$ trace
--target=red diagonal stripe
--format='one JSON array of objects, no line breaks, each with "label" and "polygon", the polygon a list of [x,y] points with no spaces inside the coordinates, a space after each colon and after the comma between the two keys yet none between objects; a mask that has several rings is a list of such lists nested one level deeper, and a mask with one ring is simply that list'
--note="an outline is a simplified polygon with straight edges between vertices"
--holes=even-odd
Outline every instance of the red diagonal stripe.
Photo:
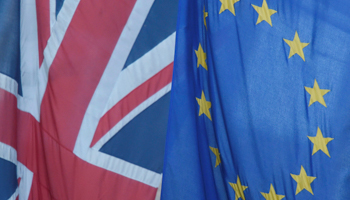
[{"label": "red diagonal stripe", "polygon": [[67,30],[64,38],[49,71],[49,79],[41,107],[41,113],[42,127],[54,138],[70,150],[73,150],[83,117],[90,101],[119,37],[135,3],[135,0],[124,1],[124,0],[91,0],[87,1],[80,1],[74,16]]},{"label": "red diagonal stripe", "polygon": [[50,36],[50,0],[36,0],[36,7],[37,21],[38,37],[39,63],[39,67],[40,67],[43,61],[43,52],[47,44],[47,42]]},{"label": "red diagonal stripe", "polygon": [[17,149],[17,139],[16,135],[17,129],[17,101],[16,97],[12,94],[0,88],[0,142],[2,142],[13,147],[13,148]]},{"label": "red diagonal stripe", "polygon": [[[18,132],[18,137],[19,150],[18,159],[34,173],[33,181],[30,195],[30,199],[153,199],[157,189],[87,163],[76,156],[72,153],[84,114],[120,35],[136,0],[125,1],[117,0],[91,0],[80,2],[72,20],[50,68],[48,84],[42,101],[41,108],[40,124],[28,113],[21,112],[18,120],[22,124]],[[133,188],[132,192],[127,188]]]},{"label": "red diagonal stripe", "polygon": [[171,82],[172,78],[173,62],[149,79],[135,89],[122,99],[105,114],[100,120],[96,131],[94,137],[90,146],[92,147],[102,137],[114,126],[123,118],[134,109],[143,102]]},{"label": "red diagonal stripe", "polygon": [[19,124],[22,124],[18,128],[18,160],[26,166],[34,173],[29,200],[46,199],[51,199],[55,200],[66,199],[76,200],[85,199],[153,199],[157,189],[142,183],[122,176],[93,165],[82,160],[75,155],[68,149],[62,146],[58,141],[51,137],[46,131],[41,129],[40,124],[30,114],[20,111],[18,115]]}]

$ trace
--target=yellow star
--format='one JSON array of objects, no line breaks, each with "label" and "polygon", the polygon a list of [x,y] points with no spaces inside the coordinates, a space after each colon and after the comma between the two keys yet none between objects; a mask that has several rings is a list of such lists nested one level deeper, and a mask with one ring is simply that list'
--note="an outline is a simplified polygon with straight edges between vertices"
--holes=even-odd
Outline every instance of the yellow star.
[{"label": "yellow star", "polygon": [[238,175],[237,177],[237,183],[233,183],[229,182],[230,186],[234,189],[235,193],[235,200],[239,199],[237,198],[242,198],[242,200],[245,200],[245,197],[243,192],[249,187],[247,186],[242,186]]},{"label": "yellow star", "polygon": [[307,175],[305,170],[302,165],[301,167],[300,174],[298,175],[291,174],[292,178],[297,182],[296,195],[304,189],[305,189],[311,193],[313,196],[313,192],[310,184],[316,179],[316,177],[308,176]]},{"label": "yellow star", "polygon": [[234,4],[240,0],[220,0],[221,4],[222,3],[219,13],[220,15],[223,11],[228,10],[234,15],[235,15],[235,11]]},{"label": "yellow star", "polygon": [[203,18],[205,27],[207,30],[206,17],[208,17],[208,12],[205,12],[205,6],[203,9]]},{"label": "yellow star", "polygon": [[210,147],[211,151],[215,154],[216,158],[216,160],[215,167],[216,167],[221,163],[220,154],[218,148]]},{"label": "yellow star", "polygon": [[271,16],[272,15],[278,11],[272,10],[274,9],[269,9],[267,4],[265,0],[263,0],[263,3],[261,7],[259,7],[255,5],[252,4],[253,7],[259,15],[257,20],[256,25],[263,21],[265,21],[270,24],[271,28],[272,27]]},{"label": "yellow star", "polygon": [[319,127],[318,127],[316,136],[314,137],[308,136],[309,140],[314,144],[312,155],[314,155],[317,151],[322,150],[326,155],[330,157],[329,150],[328,152],[327,144],[335,138],[324,138],[322,133]]},{"label": "yellow star", "polygon": [[303,54],[303,48],[307,46],[310,43],[301,43],[297,32],[296,30],[295,35],[293,41],[287,40],[288,39],[283,39],[290,47],[290,51],[288,59],[289,58],[291,58],[294,54],[298,54],[305,62],[304,52]]},{"label": "yellow star", "polygon": [[325,102],[323,96],[329,92],[331,90],[324,89],[320,89],[318,84],[315,78],[313,89],[305,86],[305,90],[311,95],[309,105],[310,106],[315,102],[317,101],[323,105],[323,106],[327,107]]},{"label": "yellow star", "polygon": [[274,188],[272,184],[271,184],[269,193],[265,193],[261,192],[261,193],[266,200],[280,200],[284,198],[286,196],[282,195],[277,195]]},{"label": "yellow star", "polygon": [[207,70],[208,70],[207,67],[206,61],[205,61],[207,57],[202,48],[201,44],[199,42],[199,46],[197,51],[196,49],[195,51],[197,58],[197,67],[198,69],[199,65],[203,65],[201,66],[206,69]]},{"label": "yellow star", "polygon": [[196,99],[200,107],[199,110],[199,115],[200,117],[203,113],[212,121],[211,116],[209,109],[211,108],[211,102],[207,101],[206,102],[205,96],[203,91],[202,90],[201,99],[197,98]]}]

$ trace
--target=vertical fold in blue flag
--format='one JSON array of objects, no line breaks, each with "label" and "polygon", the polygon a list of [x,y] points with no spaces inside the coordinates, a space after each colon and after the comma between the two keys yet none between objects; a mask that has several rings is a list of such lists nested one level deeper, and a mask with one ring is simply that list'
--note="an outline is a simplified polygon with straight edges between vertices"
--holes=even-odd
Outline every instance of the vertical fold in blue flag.
[{"label": "vertical fold in blue flag", "polygon": [[270,0],[200,0],[190,1],[180,0],[179,7],[173,81],[165,156],[162,195],[163,199],[305,199],[350,199],[350,145],[350,94],[350,26],[349,1],[313,0],[288,0],[284,1]]}]

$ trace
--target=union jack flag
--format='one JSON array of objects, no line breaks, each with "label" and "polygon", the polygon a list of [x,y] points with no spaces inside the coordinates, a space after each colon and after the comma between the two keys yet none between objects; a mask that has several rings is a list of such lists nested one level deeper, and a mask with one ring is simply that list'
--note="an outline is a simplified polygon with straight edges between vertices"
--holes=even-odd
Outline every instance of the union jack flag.
[{"label": "union jack flag", "polygon": [[158,187],[161,182],[169,97],[171,85],[175,37],[177,6],[177,0],[22,0],[0,1],[0,199],[154,199]]}]

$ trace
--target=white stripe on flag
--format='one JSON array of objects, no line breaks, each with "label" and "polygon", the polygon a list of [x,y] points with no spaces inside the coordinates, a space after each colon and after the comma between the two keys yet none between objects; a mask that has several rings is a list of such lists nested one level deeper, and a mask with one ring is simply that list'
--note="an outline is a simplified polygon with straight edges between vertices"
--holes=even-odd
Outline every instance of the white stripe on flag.
[{"label": "white stripe on flag", "polygon": [[9,200],[13,200],[17,198],[17,197],[19,193],[19,200],[26,200],[28,199],[32,183],[33,177],[33,173],[25,166],[21,163],[17,161],[17,151],[12,147],[1,142],[0,143],[0,158],[7,160],[11,162],[17,166],[17,178],[21,178],[21,181],[19,186],[14,193],[9,199]]},{"label": "white stripe on flag", "polygon": [[17,168],[17,178],[21,178],[21,180],[18,188],[19,190],[19,200],[27,200],[29,197],[30,192],[32,184],[33,178],[33,172],[29,170],[26,166],[19,162],[18,161]]},{"label": "white stripe on flag", "polygon": [[80,1],[81,0],[65,0],[59,15],[58,14],[57,21],[53,22],[53,12],[55,12],[55,1],[50,0],[50,20],[51,34],[47,44],[44,50],[44,59],[42,65],[39,70],[38,34],[37,29],[36,0],[21,0],[21,37],[20,41],[21,49],[21,72],[23,97],[18,96],[18,108],[23,111],[28,112],[33,115],[38,122],[40,119],[40,105],[46,89],[49,69],[57,52],[66,31],[77,7]]},{"label": "white stripe on flag", "polygon": [[89,148],[98,124],[99,119],[103,116],[103,111],[107,103],[117,79],[119,78],[119,74],[123,67],[129,53],[145,20],[152,5],[155,0],[138,0],[135,5],[117,43],[100,81],[96,89],[88,107],[81,126],[74,149],[74,153],[84,160],[87,160],[84,154]]},{"label": "white stripe on flag", "polygon": [[161,179],[161,175],[152,171],[133,164],[90,148],[90,145],[99,121],[103,114],[104,108],[105,108],[119,74],[123,67],[129,53],[132,47],[154,1],[155,0],[138,0],[135,5],[117,43],[115,48],[105,70],[92,98],[85,114],[74,149],[75,154],[82,159],[90,163],[110,171],[117,173],[134,180],[138,181],[156,188],[158,187]]},{"label": "white stripe on flag", "polygon": [[133,90],[139,86],[144,82],[156,74],[171,63],[172,63],[174,59],[175,39],[176,35],[175,32],[169,36],[155,47],[139,59],[130,65],[125,69],[121,72],[114,86],[112,93],[104,110],[103,115],[128,94]]},{"label": "white stripe on flag", "polygon": [[36,6],[36,0],[21,0],[21,6],[20,10],[21,14],[20,21],[20,38],[21,60],[21,75],[22,89],[23,97],[18,96],[18,103],[17,107],[21,110],[29,113],[33,115],[37,121],[41,117],[39,116],[40,104],[38,104],[38,78],[39,64],[38,41],[37,23]]},{"label": "white stripe on flag", "polygon": [[50,2],[50,34],[51,32],[51,31],[56,21],[56,0],[50,0],[49,4]]},{"label": "white stripe on flag", "polygon": [[0,73],[0,88],[1,88],[17,97],[18,95],[18,84],[15,80],[10,77],[9,77],[4,74]]},{"label": "white stripe on flag", "polygon": [[158,187],[162,177],[162,175],[134,164],[128,162],[110,155],[91,149],[89,149],[86,155],[88,159],[86,161],[90,163],[105,169],[124,176],[131,179],[135,180],[153,187],[156,188]]},{"label": "white stripe on flag", "polygon": [[0,142],[0,158],[4,159],[11,162],[16,165],[17,165],[17,151],[12,147],[11,146],[4,143]]},{"label": "white stripe on flag", "polygon": [[49,39],[47,45],[44,50],[44,59],[41,67],[39,73],[39,92],[40,102],[39,104],[40,106],[45,92],[48,80],[48,76],[49,70],[54,59],[68,27],[73,17],[78,5],[81,0],[66,0],[62,7],[55,23],[51,30],[51,34]]},{"label": "white stripe on flag", "polygon": [[164,87],[139,105],[128,114],[121,120],[111,129],[95,144],[92,148],[98,151],[99,149],[115,135],[116,135],[119,130],[123,128],[126,124],[143,111],[148,107],[158,100],[163,96],[168,93],[171,89],[171,83],[170,83]]}]

